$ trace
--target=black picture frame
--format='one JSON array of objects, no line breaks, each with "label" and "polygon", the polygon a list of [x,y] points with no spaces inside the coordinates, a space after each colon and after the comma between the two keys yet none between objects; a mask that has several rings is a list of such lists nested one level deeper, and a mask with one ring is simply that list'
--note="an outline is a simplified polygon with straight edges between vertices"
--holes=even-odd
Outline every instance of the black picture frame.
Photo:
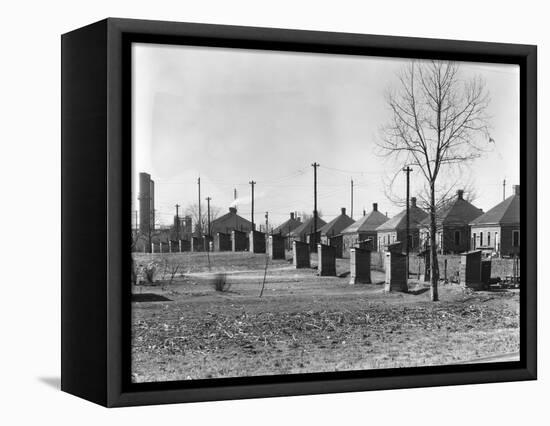
[{"label": "black picture frame", "polygon": [[[526,45],[413,38],[137,20],[110,18],[62,35],[62,348],[62,390],[108,407],[200,401],[327,393],[527,380],[536,379],[537,325],[537,173],[537,46]],[[130,46],[132,42],[143,42],[326,53],[463,60],[467,61],[518,64],[520,68],[520,182],[522,187],[521,214],[522,275],[520,303],[520,361],[479,364],[325,373],[134,384],[130,379],[130,281],[129,276],[130,252],[125,241],[129,241],[130,178]]]}]

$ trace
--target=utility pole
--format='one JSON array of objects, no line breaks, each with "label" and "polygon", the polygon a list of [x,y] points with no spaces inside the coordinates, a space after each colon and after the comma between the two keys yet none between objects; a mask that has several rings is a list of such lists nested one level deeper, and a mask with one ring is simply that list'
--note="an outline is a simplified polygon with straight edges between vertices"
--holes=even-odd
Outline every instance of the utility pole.
[{"label": "utility pole", "polygon": [[268,232],[268,217],[269,213],[267,212],[265,212],[265,229],[267,235]]},{"label": "utility pole", "polygon": [[254,187],[256,183],[254,180],[252,180],[248,183],[251,185],[251,215],[252,229],[255,230],[254,215]]},{"label": "utility pole", "polygon": [[314,209],[313,213],[314,225],[314,241],[316,245],[317,243],[317,233],[318,221],[317,200],[317,167],[319,167],[319,163],[313,162],[312,166],[314,170]]},{"label": "utility pole", "polygon": [[199,234],[199,237],[202,237],[202,231],[201,218],[202,220],[201,211],[201,189],[200,176],[197,181],[198,185],[198,215],[197,230]]},{"label": "utility pole", "polygon": [[506,179],[504,179],[503,182],[503,199],[504,201],[506,197],[505,195]]},{"label": "utility pole", "polygon": [[353,219],[353,206],[354,188],[354,183],[352,178],[351,181],[351,205],[350,214],[350,218]]},{"label": "utility pole", "polygon": [[179,214],[179,209],[180,205],[178,204],[175,205],[176,209],[176,240],[179,240],[180,238],[180,234],[179,229],[180,225]]},{"label": "utility pole", "polygon": [[211,197],[206,197],[207,205],[207,211],[208,229],[208,235],[210,238],[211,234],[211,229],[210,210],[210,205]]},{"label": "utility pole", "polygon": [[409,212],[410,206],[409,208],[410,198],[410,173],[412,170],[408,165],[405,169],[404,167],[403,170],[406,174],[406,245],[406,278],[408,281],[409,267],[409,253],[410,247],[409,248],[410,225],[410,216]]}]

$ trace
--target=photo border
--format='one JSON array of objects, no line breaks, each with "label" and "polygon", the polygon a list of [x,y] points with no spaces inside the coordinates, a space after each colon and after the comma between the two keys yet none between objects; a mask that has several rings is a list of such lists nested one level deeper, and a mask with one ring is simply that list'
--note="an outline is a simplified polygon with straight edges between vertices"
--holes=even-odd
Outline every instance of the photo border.
[{"label": "photo border", "polygon": [[[323,32],[108,18],[89,27],[83,42],[99,48],[98,58],[105,58],[105,77],[94,83],[79,82],[88,85],[88,96],[93,97],[97,88],[105,88],[105,168],[89,167],[89,173],[104,176],[106,193],[105,205],[90,214],[106,215],[105,246],[92,241],[90,249],[105,253],[105,285],[99,285],[98,294],[87,294],[105,307],[105,331],[98,332],[90,320],[81,319],[77,324],[65,326],[64,340],[71,344],[74,333],[90,332],[89,343],[104,348],[105,355],[101,378],[89,377],[96,394],[84,394],[74,376],[82,373],[82,367],[68,364],[83,347],[70,348],[62,343],[62,353],[67,361],[62,368],[62,389],[108,406],[120,406],[280,396],[497,382],[536,379],[536,288],[537,284],[536,209],[536,104],[537,55],[536,46],[524,45]],[[130,215],[131,207],[131,43],[150,43],[369,56],[452,60],[520,65],[520,126],[521,244],[522,280],[520,286],[520,361],[334,372],[139,383],[131,383],[131,311],[130,250],[125,242],[131,239]],[[63,278],[62,291],[67,305],[75,306],[77,296],[67,290],[70,269]],[[72,99],[70,76],[62,80],[68,88],[63,102]],[[65,207],[68,211],[77,207],[63,191]],[[85,30],[77,30],[64,36],[66,44],[80,34]],[[67,307],[62,323],[66,324],[76,315]],[[67,49],[67,59],[77,56],[76,49]],[[84,264],[85,259],[72,260]],[[69,255],[62,258],[66,264]]]}]

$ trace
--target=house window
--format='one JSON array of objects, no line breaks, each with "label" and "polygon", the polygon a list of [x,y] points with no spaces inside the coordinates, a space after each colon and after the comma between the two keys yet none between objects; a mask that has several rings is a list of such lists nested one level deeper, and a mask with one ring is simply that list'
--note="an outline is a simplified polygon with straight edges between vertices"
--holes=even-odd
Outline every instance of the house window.
[{"label": "house window", "polygon": [[519,230],[514,230],[512,233],[512,243],[513,247],[519,247],[520,243],[520,239]]},{"label": "house window", "polygon": [[480,247],[483,247],[483,232],[480,232]]},{"label": "house window", "polygon": [[487,239],[487,245],[490,246],[491,244],[491,236],[490,232],[488,232]]},{"label": "house window", "polygon": [[472,244],[473,242],[472,247],[474,250],[476,247],[476,241],[477,243],[476,239],[477,237],[476,233],[473,233]]},{"label": "house window", "polygon": [[[460,231],[455,231],[454,234],[454,242],[456,246],[460,245]],[[474,237],[475,239],[475,235],[474,233]]]}]

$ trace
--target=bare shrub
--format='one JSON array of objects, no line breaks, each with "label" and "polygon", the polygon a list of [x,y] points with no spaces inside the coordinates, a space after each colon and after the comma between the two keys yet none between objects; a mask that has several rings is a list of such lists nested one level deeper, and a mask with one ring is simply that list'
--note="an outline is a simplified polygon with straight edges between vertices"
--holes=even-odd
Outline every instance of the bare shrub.
[{"label": "bare shrub", "polygon": [[[163,281],[164,282],[163,289],[167,288],[166,287],[171,285],[177,273],[181,267],[183,265],[179,264],[170,264],[167,268],[167,270],[169,278],[167,282]],[[164,276],[163,279],[164,281]]]},{"label": "bare shrub", "polygon": [[228,281],[225,273],[218,273],[216,274],[215,274],[211,281],[211,283],[216,291],[219,292],[228,292],[231,286],[231,283]]},{"label": "bare shrub", "polygon": [[151,262],[149,263],[143,267],[143,274],[145,279],[148,284],[154,284],[155,282],[155,275],[157,270],[157,266],[158,266],[156,262]]}]

